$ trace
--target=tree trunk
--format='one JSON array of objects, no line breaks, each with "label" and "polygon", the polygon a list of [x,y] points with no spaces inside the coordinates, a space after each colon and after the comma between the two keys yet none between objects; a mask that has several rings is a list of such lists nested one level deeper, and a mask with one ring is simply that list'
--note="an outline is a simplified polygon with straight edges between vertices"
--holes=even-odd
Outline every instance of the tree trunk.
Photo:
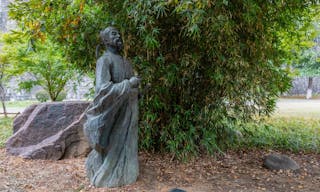
[{"label": "tree trunk", "polygon": [[4,116],[7,117],[7,112],[5,104],[6,96],[6,91],[2,83],[0,81],[0,99],[2,104]]},{"label": "tree trunk", "polygon": [[3,112],[5,117],[8,117],[6,108],[5,103],[5,101],[1,99],[2,106],[3,108]]},{"label": "tree trunk", "polygon": [[308,86],[307,90],[306,99],[311,99],[312,97],[312,89],[313,81],[313,77],[309,77],[308,80]]}]

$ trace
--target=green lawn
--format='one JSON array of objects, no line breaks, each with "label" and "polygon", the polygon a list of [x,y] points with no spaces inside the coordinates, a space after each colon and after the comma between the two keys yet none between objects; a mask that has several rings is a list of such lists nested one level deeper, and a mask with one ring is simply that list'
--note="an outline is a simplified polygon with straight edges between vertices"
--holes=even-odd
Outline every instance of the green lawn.
[{"label": "green lawn", "polygon": [[38,101],[34,100],[28,100],[24,101],[10,101],[6,102],[6,107],[9,108],[18,108],[22,107],[24,108],[36,103],[40,103]]},{"label": "green lawn", "polygon": [[[4,147],[7,140],[12,134],[12,127],[13,119],[15,115],[9,115],[8,119],[7,117],[6,119],[2,114],[0,117],[0,147]],[[35,103],[38,103],[38,101],[34,101],[29,100],[25,101],[10,101],[6,102],[7,111],[12,113],[12,109],[23,109]],[[0,112],[4,111],[3,110],[1,105],[1,109]]]},{"label": "green lawn", "polygon": [[12,134],[12,126],[13,118],[8,118],[0,117],[0,147],[4,147],[7,140]]}]

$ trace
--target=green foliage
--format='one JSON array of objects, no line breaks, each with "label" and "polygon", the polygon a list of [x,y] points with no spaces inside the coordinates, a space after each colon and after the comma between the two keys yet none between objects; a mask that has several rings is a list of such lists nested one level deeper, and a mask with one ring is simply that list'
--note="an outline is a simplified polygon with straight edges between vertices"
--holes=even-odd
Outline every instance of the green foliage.
[{"label": "green foliage", "polygon": [[293,75],[306,76],[312,77],[320,74],[319,54],[320,46],[320,37],[319,22],[320,18],[318,13],[318,9],[311,9],[308,19],[311,22],[303,23],[298,23],[298,26],[290,30],[296,30],[296,36],[292,37],[287,34],[291,31],[282,32],[280,36],[282,37],[281,47],[285,54],[289,56],[285,58],[284,63],[289,64],[293,64],[293,67],[296,69]]},{"label": "green foliage", "polygon": [[[46,102],[50,99],[50,95],[48,94],[49,93],[43,90],[39,91],[36,94],[36,99],[40,102]],[[57,97],[55,101],[64,101],[62,100],[66,99],[67,93],[65,91],[61,91]]]},{"label": "green foliage", "polygon": [[300,151],[320,153],[320,119],[312,119],[296,118],[292,117],[288,118],[281,117],[283,118],[272,118],[267,121],[264,125],[250,124],[246,124],[241,131],[245,133],[241,143],[235,147],[240,148],[260,148],[269,149],[290,150],[296,152]]},{"label": "green foliage", "polygon": [[[10,78],[11,77],[9,72],[8,71],[9,67],[8,56],[1,51],[0,56],[0,99],[3,103],[5,100],[6,94],[6,90],[7,84]],[[0,39],[2,36],[2,34],[0,34]]]},{"label": "green foliage", "polygon": [[48,93],[45,91],[38,91],[36,94],[36,99],[40,102],[44,102],[48,101],[50,97]]},{"label": "green foliage", "polygon": [[61,91],[57,97],[56,101],[63,101],[65,98],[66,100],[67,94],[65,91],[62,91],[62,93]]},{"label": "green foliage", "polygon": [[[9,78],[10,80],[10,73],[8,72],[9,68],[8,56],[1,51],[0,56],[0,84],[4,86],[6,86],[6,85],[8,81]],[[3,35],[0,35],[0,39],[2,36]]]},{"label": "green foliage", "polygon": [[31,45],[34,46],[32,42],[39,40],[41,41],[50,38],[55,42],[61,45],[63,52],[70,63],[76,62],[83,69],[93,69],[95,66],[95,47],[98,43],[97,38],[98,32],[107,25],[109,20],[106,7],[95,1],[75,0],[74,1],[58,0],[54,1],[50,0],[38,0],[22,1],[16,0],[9,5],[9,15],[12,19],[16,20],[21,29],[23,29],[24,34],[29,40]]},{"label": "green foliage", "polygon": [[48,39],[42,43],[38,42],[34,42],[33,45],[37,47],[32,47],[27,41],[26,37],[22,33],[18,32],[14,32],[10,34],[5,34],[3,40],[5,44],[4,48],[3,48],[6,55],[9,58],[8,61],[11,65],[11,74],[17,75],[21,75],[27,72],[32,78],[23,80],[19,84],[20,88],[28,90],[37,85],[41,86],[49,95],[49,96],[52,101],[56,101],[60,93],[64,88],[66,84],[74,75],[74,71],[70,63],[66,62],[65,56],[63,52],[59,46]]},{"label": "green foliage", "polygon": [[151,88],[140,102],[141,109],[140,136],[140,146],[144,149],[158,151],[169,151],[179,157],[186,157],[190,154],[197,154],[203,151],[212,152],[229,145],[234,141],[235,129],[242,122],[250,121],[255,115],[269,115],[275,105],[275,98],[289,87],[288,71],[280,67],[288,57],[289,52],[282,47],[283,36],[292,37],[298,35],[294,32],[286,33],[286,29],[294,29],[309,20],[310,11],[316,1],[309,0],[283,1],[237,0],[165,1],[134,0],[86,1],[82,0],[72,1],[31,0],[24,2],[16,0],[10,7],[10,16],[19,21],[20,26],[24,28],[25,34],[32,40],[50,38],[59,44],[66,54],[67,58],[84,71],[95,68],[94,48],[98,43],[97,33],[110,23],[115,23],[123,35],[125,44],[124,55],[132,59],[135,68],[143,80],[142,86],[150,84]]},{"label": "green foliage", "polygon": [[[302,19],[296,21],[296,25],[293,25],[289,28],[284,29],[276,32],[280,39],[279,46],[282,52],[285,57],[283,57],[283,63],[288,65],[295,64],[299,60],[300,56],[305,49],[308,49],[316,45],[315,44],[314,39],[319,35],[319,31],[315,27],[315,21],[319,20],[318,11],[318,5],[316,8],[312,8],[308,10],[308,15],[301,15]],[[301,22],[306,19],[309,22]]]},{"label": "green foliage", "polygon": [[12,123],[13,119],[11,118],[6,118],[0,117],[0,147],[4,147],[7,140],[12,134]]},{"label": "green foliage", "polygon": [[320,74],[320,54],[318,49],[320,48],[320,43],[319,41],[319,45],[313,48],[305,49],[303,50],[299,56],[299,59],[295,65],[296,69],[300,70],[299,71],[299,75],[302,76],[306,76],[310,77],[315,76],[319,76]]}]

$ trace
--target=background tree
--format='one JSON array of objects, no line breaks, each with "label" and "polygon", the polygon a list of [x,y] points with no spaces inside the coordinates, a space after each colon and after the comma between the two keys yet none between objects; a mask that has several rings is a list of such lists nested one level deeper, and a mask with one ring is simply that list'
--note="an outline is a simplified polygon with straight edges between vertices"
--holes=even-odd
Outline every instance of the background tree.
[{"label": "background tree", "polygon": [[[292,65],[294,69],[293,76],[298,77],[308,77],[308,85],[306,97],[308,100],[312,95],[312,91],[313,77],[319,75],[319,68],[320,70],[319,59],[320,44],[319,37],[320,33],[319,26],[319,14],[317,14],[317,9],[311,8],[309,16],[309,22],[297,22],[298,28],[292,29],[286,32],[282,32],[281,36],[282,38],[281,46],[283,50],[285,50],[287,56],[284,64],[288,66]],[[295,30],[297,35],[293,36],[288,35],[289,32]]]},{"label": "background tree", "polygon": [[9,79],[10,76],[7,71],[8,67],[8,60],[5,54],[0,54],[0,99],[2,106],[5,118],[6,117],[7,117],[6,101],[7,95],[7,83]]},{"label": "background tree", "polygon": [[[66,84],[74,75],[74,71],[71,65],[67,62],[63,53],[60,48],[48,39],[41,43],[35,43],[31,46],[22,34],[14,32],[16,33],[8,34],[4,35],[3,39],[5,43],[3,49],[6,55],[11,66],[11,73],[16,76],[28,73],[30,78],[19,83],[19,87],[23,89],[29,90],[33,87],[38,85],[42,87],[49,95],[52,101],[56,101],[59,95],[63,90]],[[38,48],[31,47],[35,45]]]},{"label": "background tree", "polygon": [[295,65],[295,66],[299,71],[299,75],[301,76],[308,77],[308,86],[306,95],[306,99],[308,99],[312,98],[312,93],[313,77],[318,76],[320,75],[320,39],[319,37],[314,39],[315,44],[313,47],[304,49],[299,56],[299,59]]},{"label": "background tree", "polygon": [[319,1],[307,0],[282,1],[240,0],[202,0],[198,1],[186,0],[181,1],[173,0],[168,1],[132,0],[89,1],[79,0],[71,1],[31,0],[26,2],[16,1],[10,6],[10,17],[18,21],[25,34],[30,37],[30,42],[48,37],[59,44],[66,54],[66,57],[78,67],[86,71],[95,69],[95,60],[93,51],[98,42],[97,35],[100,30],[112,23],[119,27],[125,42],[124,54],[132,60],[138,73],[142,76],[144,86],[150,83],[152,87],[141,102],[140,147],[149,150],[171,152],[179,157],[186,157],[190,154],[196,154],[202,151],[212,152],[232,142],[234,137],[234,128],[245,122],[253,120],[256,115],[268,115],[273,111],[276,97],[291,85],[287,69],[281,67],[288,59],[291,53],[281,47],[284,33],[290,37],[296,36],[296,29],[303,23],[310,21],[311,14],[315,12],[314,5]]}]

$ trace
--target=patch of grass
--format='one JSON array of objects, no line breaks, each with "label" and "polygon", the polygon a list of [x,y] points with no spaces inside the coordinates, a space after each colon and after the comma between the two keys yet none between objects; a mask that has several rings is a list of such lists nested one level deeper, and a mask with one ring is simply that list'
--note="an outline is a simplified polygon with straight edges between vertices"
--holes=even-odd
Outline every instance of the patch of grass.
[{"label": "patch of grass", "polygon": [[27,107],[33,104],[38,103],[39,103],[38,101],[34,100],[27,100],[23,101],[7,101],[6,103],[6,107]]},{"label": "patch of grass", "polygon": [[7,118],[1,117],[0,120],[0,147],[4,147],[7,140],[12,134],[12,128],[13,118]]},{"label": "patch of grass", "polygon": [[259,148],[270,149],[289,150],[295,152],[301,151],[308,152],[320,153],[320,119],[301,118],[293,117],[274,117],[267,120],[263,123],[259,125],[255,124],[246,124],[241,131],[244,135],[239,147],[250,148]]}]

